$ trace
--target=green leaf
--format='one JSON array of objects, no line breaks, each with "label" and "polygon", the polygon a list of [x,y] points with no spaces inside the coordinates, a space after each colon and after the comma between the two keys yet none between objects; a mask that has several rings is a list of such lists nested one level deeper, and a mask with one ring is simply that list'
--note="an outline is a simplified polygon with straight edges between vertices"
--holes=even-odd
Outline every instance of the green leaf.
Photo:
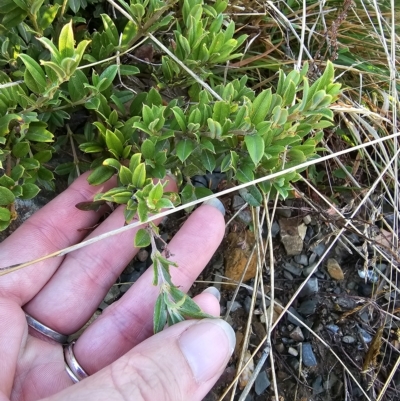
[{"label": "green leaf", "polygon": [[148,197],[148,205],[153,208],[162,197],[163,195],[163,187],[161,183],[159,181],[150,191]]},{"label": "green leaf", "polygon": [[11,215],[10,211],[6,208],[0,207],[0,221],[7,221],[7,222],[11,219]]},{"label": "green leaf", "polygon": [[226,119],[229,117],[230,113],[230,105],[228,102],[222,101],[216,101],[214,105],[212,118],[213,120],[218,122],[222,125],[224,124]]},{"label": "green leaf", "polygon": [[141,148],[141,152],[145,160],[146,159],[153,159],[155,154],[155,146],[153,142],[151,140],[147,139],[142,143]]},{"label": "green leaf", "polygon": [[252,181],[254,178],[254,176],[253,171],[251,167],[247,165],[243,165],[239,167],[238,168],[236,172],[236,177],[240,182],[244,183]]},{"label": "green leaf", "polygon": [[72,19],[68,24],[64,25],[60,33],[58,46],[60,54],[62,59],[67,58],[72,58],[74,55],[74,37],[72,23]]},{"label": "green leaf", "polygon": [[[22,60],[26,67],[25,76],[25,83],[29,89],[36,93],[41,93],[45,91],[47,85],[45,76],[44,72],[38,63],[31,57],[26,54],[20,54],[19,56]],[[32,86],[32,78],[34,82]]]},{"label": "green leaf", "polygon": [[187,126],[186,116],[185,115],[183,111],[180,107],[179,107],[176,106],[171,109],[174,114],[176,120],[182,132],[186,132]]},{"label": "green leaf", "polygon": [[12,178],[6,175],[4,175],[0,177],[0,186],[7,187],[5,188],[11,189],[15,184],[15,180]]},{"label": "green leaf", "polygon": [[203,150],[201,154],[201,160],[203,165],[209,172],[213,172],[216,166],[216,161],[214,155],[208,150]]},{"label": "green leaf", "polygon": [[262,205],[263,199],[262,195],[258,188],[253,185],[246,188],[239,189],[239,193],[244,200],[251,206],[257,207]]},{"label": "green leaf", "polygon": [[0,205],[2,206],[6,206],[14,202],[15,198],[14,194],[9,189],[4,187],[0,187]]},{"label": "green leaf", "polygon": [[12,148],[12,155],[17,158],[21,158],[25,157],[28,153],[30,149],[30,147],[29,142],[25,141],[23,141],[16,143]]},{"label": "green leaf", "polygon": [[154,334],[155,334],[162,331],[165,326],[167,322],[167,307],[163,297],[166,296],[162,293],[160,293],[156,301],[155,308],[154,307],[153,326]]},{"label": "green leaf", "polygon": [[261,92],[256,98],[253,102],[250,116],[253,124],[256,125],[265,119],[270,107],[272,98],[272,93],[270,88]]},{"label": "green leaf", "polygon": [[123,149],[123,144],[115,133],[107,129],[106,134],[106,142],[108,150],[113,153],[116,157],[120,157],[122,155]]},{"label": "green leaf", "polygon": [[139,188],[143,188],[146,178],[146,172],[145,163],[140,163],[135,169],[132,176],[132,183],[134,187]]},{"label": "green leaf", "polygon": [[27,139],[30,141],[39,142],[52,142],[54,137],[54,136],[51,132],[46,129],[47,124],[40,122],[35,123],[35,122],[30,124],[28,132],[25,137]]},{"label": "green leaf", "polygon": [[89,175],[87,179],[90,185],[99,185],[105,182],[112,177],[115,173],[115,169],[111,167],[107,166],[99,166]]},{"label": "green leaf", "polygon": [[148,216],[148,211],[146,203],[143,201],[139,201],[138,205],[137,212],[139,219],[141,222],[145,222],[147,220]]},{"label": "green leaf", "polygon": [[38,193],[39,193],[40,189],[37,185],[30,183],[24,183],[26,184],[22,184],[22,196],[20,196],[21,199],[25,199],[26,200],[34,198]]},{"label": "green leaf", "polygon": [[121,47],[124,49],[131,45],[131,42],[135,37],[138,31],[138,29],[137,24],[130,20],[129,20],[125,26],[125,27],[122,34]]},{"label": "green leaf", "polygon": [[112,83],[118,71],[118,65],[114,64],[105,69],[101,74],[99,78],[99,83],[100,84],[96,85],[97,89],[101,92],[105,91]]},{"label": "green leaf", "polygon": [[76,70],[75,72],[69,80],[68,85],[68,91],[70,95],[71,100],[74,102],[84,99],[85,95],[85,84],[89,83],[87,78],[85,74],[80,70]]},{"label": "green leaf", "polygon": [[123,185],[127,185],[131,184],[132,180],[132,172],[125,166],[121,165],[119,172],[119,178],[122,184]]},{"label": "green leaf", "polygon": [[50,26],[54,20],[57,14],[58,10],[60,6],[59,4],[55,4],[48,7],[46,7],[40,19],[39,20],[39,26],[40,26],[42,30],[44,30]]},{"label": "green leaf", "polygon": [[[25,171],[25,168],[20,164],[18,164],[14,166],[11,171],[11,178],[16,182],[20,179],[21,179]],[[5,175],[4,177],[6,177]],[[7,186],[6,184],[5,186]]]},{"label": "green leaf", "polygon": [[264,142],[263,138],[258,135],[246,135],[244,139],[247,149],[252,160],[255,165],[257,166],[264,154]]},{"label": "green leaf", "polygon": [[119,37],[117,29],[114,23],[110,17],[106,14],[101,14],[101,17],[103,22],[104,28],[104,32],[105,32],[110,43],[112,43],[115,47],[118,46],[119,42]]},{"label": "green leaf", "polygon": [[134,240],[134,246],[137,248],[144,248],[150,245],[151,243],[151,238],[149,232],[145,229],[141,228],[143,229],[139,229],[136,234]]},{"label": "green leaf", "polygon": [[184,139],[180,141],[176,147],[176,154],[179,159],[183,162],[189,157],[192,152],[194,148],[194,145],[192,141],[188,139]]},{"label": "green leaf", "polygon": [[137,67],[130,65],[120,65],[119,70],[121,75],[124,76],[135,75],[139,73],[140,73],[140,71]]}]

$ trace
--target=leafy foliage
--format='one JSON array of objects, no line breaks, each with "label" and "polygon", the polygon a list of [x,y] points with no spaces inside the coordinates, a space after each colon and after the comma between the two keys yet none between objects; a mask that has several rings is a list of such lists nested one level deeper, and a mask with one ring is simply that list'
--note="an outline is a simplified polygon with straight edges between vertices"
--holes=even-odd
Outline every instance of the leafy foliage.
[{"label": "leafy foliage", "polygon": [[[228,2],[221,0],[206,4],[201,0],[184,0],[178,4],[176,0],[119,0],[116,9],[99,0],[3,0],[0,6],[0,64],[3,68],[0,74],[0,230],[4,230],[17,215],[14,205],[16,199],[32,199],[42,188],[53,189],[54,173],[66,175],[71,182],[80,172],[92,169],[87,181],[97,186],[116,174],[118,182],[115,188],[94,197],[93,208],[104,201],[126,205],[125,216],[127,223],[136,215],[144,223],[150,214],[209,195],[210,190],[195,188],[190,182],[190,177],[216,170],[226,173],[228,181],[244,183],[317,157],[318,145],[325,129],[333,124],[333,114],[329,107],[339,97],[340,85],[334,82],[333,65],[328,62],[324,73],[313,83],[309,82],[307,62],[302,69],[285,73],[281,69],[276,85],[255,93],[248,77],[220,79],[221,66],[242,56],[240,50],[248,39],[224,13]],[[169,281],[169,261],[153,252],[156,278],[162,276],[160,297],[156,307],[160,325],[175,322],[179,315],[197,316],[202,313]],[[291,182],[299,178],[297,171],[242,191],[242,196],[251,204],[258,205],[263,191],[274,196],[288,197]],[[52,155],[67,144],[73,146],[74,159],[53,169],[49,168]],[[180,193],[166,193],[160,180],[173,171],[181,184]],[[136,246],[147,246],[153,236],[143,228],[135,239]],[[71,125],[77,115],[84,116],[85,123]],[[146,37],[149,43],[140,44]]]}]

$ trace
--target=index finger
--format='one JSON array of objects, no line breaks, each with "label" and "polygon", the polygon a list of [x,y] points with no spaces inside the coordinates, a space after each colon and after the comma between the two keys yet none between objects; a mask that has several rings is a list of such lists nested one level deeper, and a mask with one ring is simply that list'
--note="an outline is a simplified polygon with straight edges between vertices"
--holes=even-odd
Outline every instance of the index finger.
[{"label": "index finger", "polygon": [[[95,193],[107,191],[115,185],[115,179],[111,179],[100,186],[91,186],[87,181],[88,172],[81,176],[65,191],[32,216],[9,237],[0,244],[0,268],[29,261],[59,250],[81,241],[88,232],[79,229],[93,226],[105,211],[81,211],[74,206],[80,202],[92,200]],[[0,284],[0,295],[13,300],[22,306],[35,296],[55,272],[63,260],[62,256],[31,265],[2,277]]]}]

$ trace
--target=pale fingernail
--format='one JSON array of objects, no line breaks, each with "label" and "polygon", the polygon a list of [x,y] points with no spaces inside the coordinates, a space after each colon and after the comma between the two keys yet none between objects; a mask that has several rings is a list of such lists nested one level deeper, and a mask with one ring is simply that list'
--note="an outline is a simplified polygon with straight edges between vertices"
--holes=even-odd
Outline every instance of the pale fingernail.
[{"label": "pale fingernail", "polygon": [[220,291],[215,287],[212,286],[207,288],[202,292],[205,293],[209,293],[216,297],[219,302],[221,298],[221,296]]},{"label": "pale fingernail", "polygon": [[235,346],[236,340],[234,331],[228,323],[220,319],[204,319],[193,325],[183,333],[179,340],[179,346],[192,371],[194,377],[197,382],[205,382],[220,374],[222,369],[226,366],[233,351]]},{"label": "pale fingernail", "polygon": [[222,202],[217,198],[213,198],[203,202],[204,205],[208,205],[213,207],[217,209],[225,216],[225,208]]}]

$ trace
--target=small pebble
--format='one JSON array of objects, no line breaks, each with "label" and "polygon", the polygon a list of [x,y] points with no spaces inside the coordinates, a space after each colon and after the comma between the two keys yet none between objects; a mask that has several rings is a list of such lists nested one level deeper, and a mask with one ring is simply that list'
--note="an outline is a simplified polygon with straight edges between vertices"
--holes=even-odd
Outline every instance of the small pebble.
[{"label": "small pebble", "polygon": [[320,242],[313,250],[313,252],[317,254],[320,258],[322,256],[325,251],[326,247],[326,245],[322,242]]},{"label": "small pebble", "polygon": [[291,357],[289,363],[292,368],[295,372],[298,372],[300,365],[300,363],[298,359],[294,357]]},{"label": "small pebble", "polygon": [[356,303],[354,299],[346,297],[338,297],[336,300],[336,304],[343,310],[351,310],[355,308],[356,307]]},{"label": "small pebble", "polygon": [[142,248],[143,249],[140,249],[137,255],[137,259],[142,262],[144,262],[148,259],[149,255],[149,253],[146,249]]},{"label": "small pebble", "polygon": [[284,269],[288,271],[294,275],[296,276],[300,276],[302,273],[302,269],[299,267],[293,265],[289,263],[285,263],[284,265]]},{"label": "small pebble", "polygon": [[321,375],[318,375],[312,384],[313,392],[314,395],[317,395],[325,391],[324,387],[323,386],[323,380]]},{"label": "small pebble", "polygon": [[271,229],[271,234],[273,238],[276,238],[280,231],[280,227],[278,223],[279,222],[274,221],[272,224]]},{"label": "small pebble", "polygon": [[342,339],[343,342],[349,344],[351,344],[355,342],[356,341],[354,337],[350,336],[344,336]]},{"label": "small pebble", "polygon": [[231,311],[232,313],[236,311],[237,310],[243,306],[237,301],[234,301],[232,305],[232,301],[228,301],[227,304],[227,306],[228,310],[231,306]]},{"label": "small pebble", "polygon": [[285,352],[285,347],[283,343],[280,343],[275,346],[275,347],[277,351],[277,352],[281,353],[281,354]]},{"label": "small pebble", "polygon": [[307,367],[312,367],[317,365],[317,361],[314,352],[313,352],[311,343],[303,343],[302,348],[302,356],[303,364]]},{"label": "small pebble", "polygon": [[297,326],[290,334],[289,336],[294,340],[300,342],[304,341],[304,336],[302,331],[300,327]]},{"label": "small pebble", "polygon": [[310,224],[312,220],[310,215],[307,215],[303,217],[303,220],[304,224],[308,225],[309,224]]},{"label": "small pebble", "polygon": [[298,312],[291,306],[288,310],[288,311],[292,313],[288,314],[287,313],[287,317],[288,321],[292,323],[297,326],[300,324],[294,317],[294,316],[302,322],[304,322],[304,320]]},{"label": "small pebble", "polygon": [[[310,263],[310,265],[306,267],[303,268],[303,275],[306,277],[308,277],[314,269],[316,264],[317,263]],[[315,271],[318,272],[318,269]]]},{"label": "small pebble", "polygon": [[306,283],[299,295],[300,297],[304,297],[312,295],[318,292],[319,287],[318,286],[318,278],[314,277],[311,277]]},{"label": "small pebble", "polygon": [[120,291],[118,287],[119,286],[113,285],[107,293],[104,299],[104,302],[108,304],[110,304],[119,296],[120,292]]},{"label": "small pebble", "polygon": [[255,385],[254,389],[257,395],[261,395],[270,385],[270,382],[268,378],[267,374],[265,370],[262,370],[258,375],[255,381]]},{"label": "small pebble", "polygon": [[339,326],[338,326],[334,324],[329,324],[325,326],[327,330],[334,334],[338,333],[339,329],[340,330]]},{"label": "small pebble", "polygon": [[291,355],[296,357],[296,355],[297,357],[299,353],[298,352],[295,348],[291,347],[288,348],[288,353]]},{"label": "small pebble", "polygon": [[283,274],[285,278],[287,278],[288,280],[292,280],[294,279],[293,275],[289,272],[290,271],[284,270]]},{"label": "small pebble", "polygon": [[244,308],[247,313],[250,313],[251,304],[252,300],[250,296],[247,296],[244,301]]},{"label": "small pebble", "polygon": [[317,254],[313,252],[310,256],[309,259],[309,263],[310,265],[314,264],[315,260],[316,262]]},{"label": "small pebble", "polygon": [[351,281],[347,283],[347,289],[352,290],[355,288],[356,284],[355,282]]},{"label": "small pebble", "polygon": [[366,330],[361,327],[358,327],[358,330],[362,337],[364,342],[367,343],[367,344],[371,342],[373,338]]},{"label": "small pebble", "polygon": [[307,300],[301,303],[297,310],[299,313],[306,316],[314,313],[316,309],[317,304],[317,300],[313,298],[314,299]]},{"label": "small pebble", "polygon": [[339,281],[344,279],[344,275],[340,265],[339,264],[334,258],[329,258],[327,264],[327,269],[328,273],[330,276],[332,278]]},{"label": "small pebble", "polygon": [[307,255],[303,254],[299,255],[295,255],[294,258],[295,262],[304,266],[307,266],[309,262],[308,263],[308,259]]}]

